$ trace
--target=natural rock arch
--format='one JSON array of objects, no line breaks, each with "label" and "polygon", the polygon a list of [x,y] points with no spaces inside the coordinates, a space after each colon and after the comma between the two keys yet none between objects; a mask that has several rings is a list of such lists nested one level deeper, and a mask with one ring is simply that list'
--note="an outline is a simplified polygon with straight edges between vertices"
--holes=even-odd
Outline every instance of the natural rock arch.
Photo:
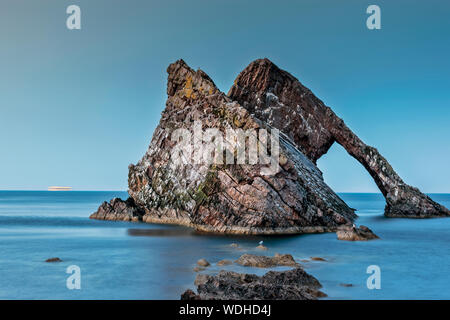
[{"label": "natural rock arch", "polygon": [[361,163],[371,176],[386,199],[385,215],[393,217],[417,217],[448,216],[450,213],[448,209],[437,203],[414,187],[407,185],[397,174],[386,159],[373,147],[366,145],[357,135],[353,133],[337,115],[293,76],[287,72],[280,69],[268,59],[260,59],[253,62],[239,74],[228,94],[231,99],[238,102],[256,117],[281,131],[287,135],[307,157],[315,163],[322,155],[326,153],[334,142],[341,144],[349,154]]}]

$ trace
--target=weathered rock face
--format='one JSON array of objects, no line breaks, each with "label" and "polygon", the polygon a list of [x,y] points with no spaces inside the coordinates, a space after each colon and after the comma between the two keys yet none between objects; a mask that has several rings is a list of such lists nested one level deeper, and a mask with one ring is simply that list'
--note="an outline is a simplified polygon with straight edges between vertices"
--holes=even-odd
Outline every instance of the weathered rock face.
[{"label": "weathered rock face", "polygon": [[321,286],[318,280],[304,271],[301,267],[283,272],[270,271],[261,277],[251,274],[242,274],[234,272],[220,271],[218,275],[214,276],[206,275],[198,275],[195,281],[197,288],[197,294],[191,290],[188,290],[180,296],[182,300],[265,300],[316,300],[317,298],[326,296],[324,293],[318,290]]},{"label": "weathered rock face", "polygon": [[[145,222],[170,223],[192,226],[202,231],[210,232],[256,234],[268,234],[335,231],[338,226],[351,223],[357,217],[352,210],[324,183],[321,171],[300,151],[293,144],[288,137],[281,135],[279,143],[279,172],[272,175],[262,174],[265,164],[211,164],[186,161],[183,165],[173,160],[172,153],[177,141],[173,141],[171,135],[175,129],[184,128],[191,131],[194,124],[200,122],[202,129],[215,128],[222,132],[231,129],[235,130],[266,129],[270,131],[269,127],[251,115],[247,110],[218,90],[212,80],[201,70],[195,71],[188,67],[184,61],[180,60],[168,67],[168,84],[167,89],[168,99],[159,124],[155,131],[148,151],[138,163],[129,167],[129,195],[134,201],[131,207],[142,208],[145,212],[141,220]],[[99,211],[92,218],[110,217],[107,204],[103,204]],[[262,145],[261,137],[255,134],[255,139]],[[197,143],[193,143],[193,154],[196,154]],[[124,214],[123,218],[128,219],[129,214]]]},{"label": "weathered rock face", "polygon": [[344,147],[348,153],[362,164],[372,177],[386,199],[385,215],[393,217],[416,217],[421,218],[437,216],[450,216],[449,210],[443,206],[435,202],[415,188],[404,183],[388,162],[376,149],[365,144],[351,131],[339,117],[307,88],[302,85],[297,79],[287,72],[280,69],[267,59],[261,59],[253,62],[238,76],[228,94],[230,98],[236,101],[248,110],[252,115],[285,133],[308,158],[315,163],[322,155],[326,153],[335,141]]}]

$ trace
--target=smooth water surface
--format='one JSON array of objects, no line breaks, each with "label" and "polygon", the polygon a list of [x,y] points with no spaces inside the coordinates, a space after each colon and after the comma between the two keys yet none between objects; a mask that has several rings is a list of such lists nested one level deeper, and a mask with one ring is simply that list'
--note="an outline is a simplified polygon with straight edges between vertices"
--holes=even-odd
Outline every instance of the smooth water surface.
[{"label": "smooth water surface", "polygon": [[[96,210],[100,203],[115,197],[127,198],[127,192],[76,192],[0,191],[0,299],[178,299],[185,289],[192,288],[196,273],[192,271],[198,259],[205,258],[213,265],[206,272],[213,273],[219,270],[214,263],[222,259],[237,259],[243,252],[272,255],[277,252],[291,254],[299,261],[314,256],[324,257],[327,262],[310,262],[302,263],[307,271],[319,279],[330,299],[450,299],[450,269],[449,246],[450,240],[450,218],[441,218],[421,220],[411,219],[391,219],[383,217],[384,199],[381,194],[340,194],[350,207],[356,208],[359,216],[357,223],[369,226],[382,239],[368,242],[354,242],[338,241],[335,234],[316,234],[291,236],[255,237],[215,236],[198,235],[184,227],[90,220],[89,215]],[[81,290],[69,290],[66,286],[66,267],[77,264],[81,269]],[[381,269],[381,290],[369,290],[365,284],[369,275],[365,272],[369,265],[378,265]],[[233,265],[220,268],[262,274],[268,270]],[[432,198],[450,208],[450,194],[433,194]],[[261,239],[268,248],[266,253],[255,249]],[[46,258],[59,257],[64,262],[56,263],[45,263]],[[240,250],[228,246],[234,242],[240,244]],[[344,283],[353,287],[343,287]],[[274,268],[280,271],[287,268]]]}]

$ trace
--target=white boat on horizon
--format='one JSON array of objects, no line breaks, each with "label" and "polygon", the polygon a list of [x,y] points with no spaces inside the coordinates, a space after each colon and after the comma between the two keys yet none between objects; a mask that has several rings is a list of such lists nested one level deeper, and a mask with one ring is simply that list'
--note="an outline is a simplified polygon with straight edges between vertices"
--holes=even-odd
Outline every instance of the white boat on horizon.
[{"label": "white boat on horizon", "polygon": [[48,187],[48,191],[71,191],[72,189],[72,187],[56,186],[50,186],[52,187]]}]

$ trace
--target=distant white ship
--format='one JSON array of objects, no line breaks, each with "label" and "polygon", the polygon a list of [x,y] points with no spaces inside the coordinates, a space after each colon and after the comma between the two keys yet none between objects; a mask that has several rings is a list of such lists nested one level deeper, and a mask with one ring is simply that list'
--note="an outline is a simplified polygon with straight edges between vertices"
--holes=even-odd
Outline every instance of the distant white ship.
[{"label": "distant white ship", "polygon": [[71,191],[72,189],[72,187],[55,186],[50,186],[52,187],[48,187],[48,191]]}]

